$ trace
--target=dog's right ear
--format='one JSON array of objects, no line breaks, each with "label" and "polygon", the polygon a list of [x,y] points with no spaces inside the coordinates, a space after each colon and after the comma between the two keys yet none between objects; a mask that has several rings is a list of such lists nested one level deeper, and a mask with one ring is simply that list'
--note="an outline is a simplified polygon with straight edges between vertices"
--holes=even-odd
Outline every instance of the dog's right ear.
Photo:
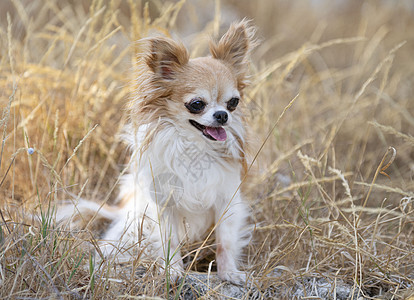
[{"label": "dog's right ear", "polygon": [[146,40],[149,48],[149,52],[146,58],[146,63],[149,67],[159,79],[166,80],[174,80],[174,74],[183,66],[188,63],[189,59],[189,54],[185,47],[180,43],[178,43],[170,39],[162,37],[158,37],[154,38],[150,38]]},{"label": "dog's right ear", "polygon": [[242,88],[245,86],[247,68],[248,64],[248,58],[250,51],[258,44],[254,38],[256,30],[255,29],[248,20],[245,19],[237,23],[233,23],[227,31],[218,42],[214,41],[210,41],[210,52],[213,58],[221,60],[228,64],[232,68],[236,75],[239,83],[239,87]]}]

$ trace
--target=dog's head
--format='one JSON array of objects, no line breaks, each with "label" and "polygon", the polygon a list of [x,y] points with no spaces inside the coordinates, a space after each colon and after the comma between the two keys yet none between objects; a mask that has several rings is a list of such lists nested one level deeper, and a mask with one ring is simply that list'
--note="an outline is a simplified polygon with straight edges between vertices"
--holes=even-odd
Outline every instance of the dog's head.
[{"label": "dog's head", "polygon": [[241,113],[238,108],[239,102],[242,101],[243,89],[246,85],[246,75],[248,64],[248,55],[254,44],[253,38],[254,30],[246,20],[232,25],[218,42],[211,41],[210,46],[211,56],[190,59],[187,51],[183,45],[168,38],[158,37],[145,40],[148,50],[143,60],[149,72],[145,81],[140,82],[140,87],[145,95],[140,97],[140,112],[159,120],[167,120],[173,123],[181,133],[186,136],[196,135],[217,142],[222,142],[226,140],[229,132],[234,135],[238,135],[242,129]]}]

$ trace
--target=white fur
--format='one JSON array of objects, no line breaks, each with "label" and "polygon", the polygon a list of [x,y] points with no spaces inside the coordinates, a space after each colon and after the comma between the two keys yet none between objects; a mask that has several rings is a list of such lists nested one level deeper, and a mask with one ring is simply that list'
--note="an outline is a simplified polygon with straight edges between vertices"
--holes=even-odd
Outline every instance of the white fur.
[{"label": "white fur", "polygon": [[[231,130],[227,130],[228,138],[225,142],[209,141],[199,131],[193,132],[190,125],[186,130],[176,128],[172,121],[162,130],[157,132],[149,146],[140,158],[136,158],[131,164],[130,173],[122,178],[119,198],[128,200],[120,210],[112,212],[93,202],[81,200],[77,206],[77,212],[89,210],[98,211],[101,216],[112,219],[112,223],[104,235],[100,244],[104,256],[112,256],[121,261],[129,260],[136,255],[136,250],[143,250],[147,257],[159,260],[161,267],[165,265],[168,241],[171,238],[170,246],[171,274],[176,277],[184,271],[179,248],[182,242],[199,240],[205,237],[207,229],[213,224],[218,224],[215,231],[217,243],[223,250],[217,255],[218,273],[221,278],[237,283],[244,283],[245,275],[237,270],[237,261],[243,248],[249,241],[249,234],[246,227],[246,219],[248,215],[248,207],[243,203],[239,190],[241,167],[240,163],[228,162],[223,156],[237,157],[240,152]],[[157,203],[158,199],[150,192],[154,190],[154,180],[159,174],[167,174],[175,177],[181,184],[180,199],[169,199],[175,203]],[[147,126],[143,126],[135,132],[129,127],[130,131],[125,137],[133,149],[137,149],[142,142]],[[68,206],[66,209],[60,210],[58,218],[68,214]],[[234,130],[243,131],[241,127],[235,126]]]},{"label": "white fur", "polygon": [[[228,148],[226,152],[234,157],[239,151],[230,130],[227,142],[210,142],[198,132],[179,131],[171,124],[157,134],[141,158],[132,163],[130,173],[122,179],[120,197],[130,197],[118,218],[111,226],[103,238],[102,246],[106,255],[116,255],[120,258],[128,258],[128,254],[122,253],[121,247],[128,248],[135,244],[140,244],[147,254],[155,258],[166,259],[168,239],[171,238],[171,254],[175,253],[171,264],[177,274],[184,272],[179,249],[180,244],[186,241],[200,240],[212,224],[218,223],[216,231],[217,241],[222,244],[223,253],[217,257],[217,262],[224,261],[218,267],[219,275],[224,279],[240,283],[246,278],[237,270],[237,260],[243,247],[248,241],[248,232],[244,231],[248,210],[237,191],[240,183],[241,164],[227,163],[214,147]],[[156,203],[158,199],[151,195],[151,189],[154,185],[154,180],[158,175],[166,173],[176,177],[182,184],[181,199],[169,199],[176,203]],[[142,141],[142,131],[147,128],[141,128],[135,133],[131,133],[129,140],[134,140],[132,147],[137,147]],[[139,241],[137,237],[143,237],[143,242]],[[194,162],[191,158],[196,153]],[[143,230],[141,231],[143,217]]]}]

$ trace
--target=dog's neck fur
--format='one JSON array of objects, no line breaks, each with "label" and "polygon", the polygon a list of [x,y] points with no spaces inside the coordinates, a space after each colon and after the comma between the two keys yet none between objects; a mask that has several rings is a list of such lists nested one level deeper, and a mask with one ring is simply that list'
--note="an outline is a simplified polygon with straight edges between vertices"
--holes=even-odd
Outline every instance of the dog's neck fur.
[{"label": "dog's neck fur", "polygon": [[[193,194],[197,194],[197,198],[200,198],[199,194],[211,194],[204,198],[202,204],[203,208],[207,208],[211,206],[216,198],[215,191],[211,190],[211,186],[216,186],[218,191],[223,187],[222,182],[228,180],[222,171],[227,170],[235,179],[240,180],[242,168],[241,160],[244,160],[243,148],[241,144],[242,138],[229,131],[228,138],[225,142],[211,142],[201,135],[190,138],[186,136],[169,120],[165,120],[162,126],[158,123],[158,128],[154,133],[148,146],[141,154],[138,153],[134,162],[131,163],[132,173],[145,176],[149,178],[166,173],[174,174],[184,185],[184,191],[188,192],[188,199]],[[146,133],[151,125],[143,126],[125,136],[132,149],[137,149],[137,146],[141,145]],[[191,199],[191,203],[180,203],[190,210],[197,209],[197,204],[192,200],[202,200],[200,199]],[[238,134],[242,134],[245,130],[240,126]],[[206,197],[212,201],[206,201]],[[205,187],[209,188],[202,192]]]}]

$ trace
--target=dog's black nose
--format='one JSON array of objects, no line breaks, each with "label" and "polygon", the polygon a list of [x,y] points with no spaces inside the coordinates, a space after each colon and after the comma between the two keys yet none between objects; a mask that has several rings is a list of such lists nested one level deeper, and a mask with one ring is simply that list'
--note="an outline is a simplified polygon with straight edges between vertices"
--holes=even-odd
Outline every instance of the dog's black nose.
[{"label": "dog's black nose", "polygon": [[227,112],[223,111],[218,111],[214,113],[213,116],[217,121],[219,123],[223,125],[227,122],[228,118],[228,116]]}]

